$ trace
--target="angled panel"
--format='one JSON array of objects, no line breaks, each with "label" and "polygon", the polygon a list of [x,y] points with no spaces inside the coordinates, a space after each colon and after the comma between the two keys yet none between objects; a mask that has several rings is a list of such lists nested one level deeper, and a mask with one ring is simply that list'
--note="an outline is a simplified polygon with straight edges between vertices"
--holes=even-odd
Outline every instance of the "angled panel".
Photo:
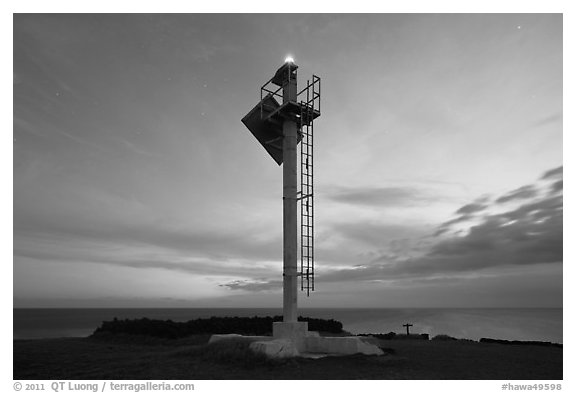
[{"label": "angled panel", "polygon": [[281,122],[274,120],[263,120],[280,106],[278,102],[269,94],[249,112],[242,120],[244,124],[256,138],[279,166],[283,163],[282,140],[283,136],[282,126]]}]

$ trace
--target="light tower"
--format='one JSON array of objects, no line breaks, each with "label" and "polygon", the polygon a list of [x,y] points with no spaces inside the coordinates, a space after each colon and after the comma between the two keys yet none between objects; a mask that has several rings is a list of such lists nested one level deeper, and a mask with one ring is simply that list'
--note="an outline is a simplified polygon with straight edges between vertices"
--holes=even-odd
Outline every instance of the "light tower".
[{"label": "light tower", "polygon": [[[320,116],[320,78],[314,75],[302,90],[298,92],[297,79],[297,66],[290,56],[268,81],[260,88],[260,102],[241,120],[245,125],[277,163],[283,165],[283,321],[273,323],[273,336],[253,336],[244,338],[251,341],[250,348],[275,357],[294,356],[306,352],[329,354],[383,354],[378,347],[365,342],[359,337],[322,337],[316,332],[309,332],[307,322],[298,322],[298,277],[301,278],[301,289],[309,295],[314,289],[314,171],[313,142],[314,119]],[[210,342],[238,339],[236,335],[212,335]],[[300,204],[300,269],[298,269],[298,200]],[[300,165],[300,190],[298,190],[298,161]],[[300,143],[300,159],[298,160],[297,147]]]},{"label": "light tower", "polygon": [[[305,290],[308,295],[314,290],[313,215],[313,122],[320,114],[320,78],[314,75],[312,81],[308,80],[306,86],[299,93],[297,83],[297,66],[291,57],[287,57],[284,63],[266,83],[261,87],[260,102],[241,120],[277,163],[283,166],[283,323],[292,325],[289,329],[301,329],[302,325],[297,328],[298,299],[298,277],[301,278],[301,290]],[[298,269],[298,200],[301,204],[300,215],[301,238],[300,257],[300,269]],[[298,190],[298,161],[297,146],[301,142],[300,157],[300,190]],[[275,325],[275,335],[285,335],[279,332],[283,327]]]}]

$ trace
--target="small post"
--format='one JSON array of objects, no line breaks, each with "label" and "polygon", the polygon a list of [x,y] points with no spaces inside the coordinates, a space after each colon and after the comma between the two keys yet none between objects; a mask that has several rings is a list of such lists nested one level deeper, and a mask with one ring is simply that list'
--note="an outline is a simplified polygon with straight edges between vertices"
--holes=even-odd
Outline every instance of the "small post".
[{"label": "small post", "polygon": [[408,323],[403,325],[405,328],[406,326],[406,333],[408,337],[410,335],[409,328],[413,326],[412,324]]}]

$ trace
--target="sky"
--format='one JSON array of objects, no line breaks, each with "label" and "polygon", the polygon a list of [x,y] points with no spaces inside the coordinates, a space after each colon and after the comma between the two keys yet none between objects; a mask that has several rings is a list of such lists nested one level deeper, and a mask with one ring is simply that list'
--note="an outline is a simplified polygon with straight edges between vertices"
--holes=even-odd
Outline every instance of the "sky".
[{"label": "sky", "polygon": [[102,14],[15,14],[13,40],[13,303],[15,307],[282,307],[282,171],[239,120],[260,100],[260,89],[290,53],[298,65],[300,87],[315,74],[322,78],[322,115],[315,121],[316,291],[309,297],[300,294],[300,307],[562,307],[563,239],[562,14],[320,14],[306,15],[211,14],[136,15]]}]

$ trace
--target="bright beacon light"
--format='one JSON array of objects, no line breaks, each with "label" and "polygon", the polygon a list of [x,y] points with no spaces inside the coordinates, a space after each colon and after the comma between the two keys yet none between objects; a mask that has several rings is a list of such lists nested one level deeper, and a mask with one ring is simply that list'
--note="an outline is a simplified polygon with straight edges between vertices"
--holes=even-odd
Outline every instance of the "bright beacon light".
[{"label": "bright beacon light", "polygon": [[285,59],[285,62],[288,63],[294,63],[294,60],[292,56],[288,55]]}]

